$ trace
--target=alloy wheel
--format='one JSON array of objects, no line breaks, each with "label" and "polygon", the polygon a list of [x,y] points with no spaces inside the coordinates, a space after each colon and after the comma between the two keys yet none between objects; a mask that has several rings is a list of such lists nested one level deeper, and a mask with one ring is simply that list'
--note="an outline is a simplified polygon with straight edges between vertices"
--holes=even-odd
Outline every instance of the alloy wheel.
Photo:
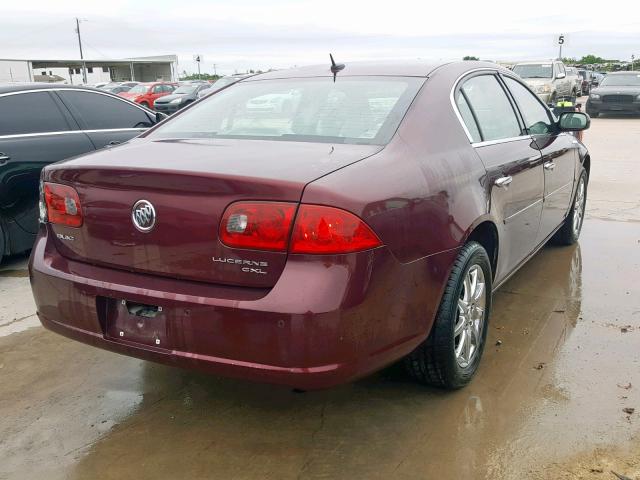
[{"label": "alloy wheel", "polygon": [[468,367],[473,361],[482,344],[486,303],[486,284],[483,270],[479,265],[473,264],[468,270],[464,278],[463,287],[458,300],[456,321],[454,327],[454,342],[455,354],[458,365],[462,368]]},{"label": "alloy wheel", "polygon": [[585,199],[585,185],[584,176],[580,178],[575,198],[574,206],[573,223],[573,232],[576,237],[579,235],[582,225],[584,215]]}]

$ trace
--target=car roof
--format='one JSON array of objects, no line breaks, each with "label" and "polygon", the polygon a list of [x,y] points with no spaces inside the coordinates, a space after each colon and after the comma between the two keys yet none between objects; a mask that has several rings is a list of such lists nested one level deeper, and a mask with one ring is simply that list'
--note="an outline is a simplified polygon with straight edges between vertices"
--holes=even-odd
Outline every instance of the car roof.
[{"label": "car roof", "polygon": [[[345,67],[336,74],[339,76],[405,76],[426,77],[437,68],[451,62],[418,60],[407,60],[409,61],[349,62],[345,62]],[[294,78],[328,76],[332,75],[330,68],[331,64],[328,60],[325,64],[299,67],[284,70],[280,70],[263,73],[242,81],[258,81],[268,79]]]},{"label": "car roof", "polygon": [[630,75],[628,74],[635,75],[640,75],[640,71],[619,71],[615,72],[610,72],[606,74],[609,75],[613,75],[611,76],[620,75]]},{"label": "car roof", "polygon": [[68,88],[89,90],[91,91],[96,90],[95,88],[78,85],[73,85],[53,83],[40,83],[32,82],[30,83],[0,83],[0,94],[23,91],[32,90],[60,89]]}]

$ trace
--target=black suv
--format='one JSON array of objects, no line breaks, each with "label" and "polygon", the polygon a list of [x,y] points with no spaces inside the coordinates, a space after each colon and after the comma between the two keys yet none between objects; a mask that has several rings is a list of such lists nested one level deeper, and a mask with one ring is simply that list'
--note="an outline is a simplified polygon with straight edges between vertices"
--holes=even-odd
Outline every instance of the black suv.
[{"label": "black suv", "polygon": [[141,106],[110,93],[95,89],[52,84],[0,84],[0,263],[4,255],[20,253],[31,249],[38,227],[38,192],[40,171],[45,165],[107,146],[125,142],[155,124],[165,116],[148,110]]}]

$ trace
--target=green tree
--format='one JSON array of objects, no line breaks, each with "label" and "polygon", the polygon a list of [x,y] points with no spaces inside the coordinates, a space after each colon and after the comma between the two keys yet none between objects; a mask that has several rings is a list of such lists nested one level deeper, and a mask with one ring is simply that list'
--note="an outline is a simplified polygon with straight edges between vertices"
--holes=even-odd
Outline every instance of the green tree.
[{"label": "green tree", "polygon": [[183,76],[181,76],[179,80],[181,81],[196,80],[216,80],[220,78],[220,76],[218,75],[214,75],[206,73],[198,74],[193,74],[189,75],[185,72],[183,72]]},{"label": "green tree", "polygon": [[585,64],[595,64],[608,63],[606,62],[608,61],[601,57],[591,54],[582,57],[578,62],[578,63]]},{"label": "green tree", "polygon": [[473,56],[464,56],[463,59],[465,61],[478,61],[480,60],[479,57]]}]

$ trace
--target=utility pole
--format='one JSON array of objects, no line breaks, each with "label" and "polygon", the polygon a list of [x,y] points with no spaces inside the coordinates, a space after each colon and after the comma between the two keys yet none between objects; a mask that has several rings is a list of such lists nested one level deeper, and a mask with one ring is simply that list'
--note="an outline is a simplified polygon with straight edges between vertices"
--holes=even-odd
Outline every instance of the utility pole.
[{"label": "utility pole", "polygon": [[80,22],[79,18],[75,17],[76,23],[76,32],[78,37],[78,41],[80,53],[80,58],[82,61],[83,83],[86,84],[87,82],[87,78],[86,65],[84,61],[83,54],[81,38],[80,26]]}]

